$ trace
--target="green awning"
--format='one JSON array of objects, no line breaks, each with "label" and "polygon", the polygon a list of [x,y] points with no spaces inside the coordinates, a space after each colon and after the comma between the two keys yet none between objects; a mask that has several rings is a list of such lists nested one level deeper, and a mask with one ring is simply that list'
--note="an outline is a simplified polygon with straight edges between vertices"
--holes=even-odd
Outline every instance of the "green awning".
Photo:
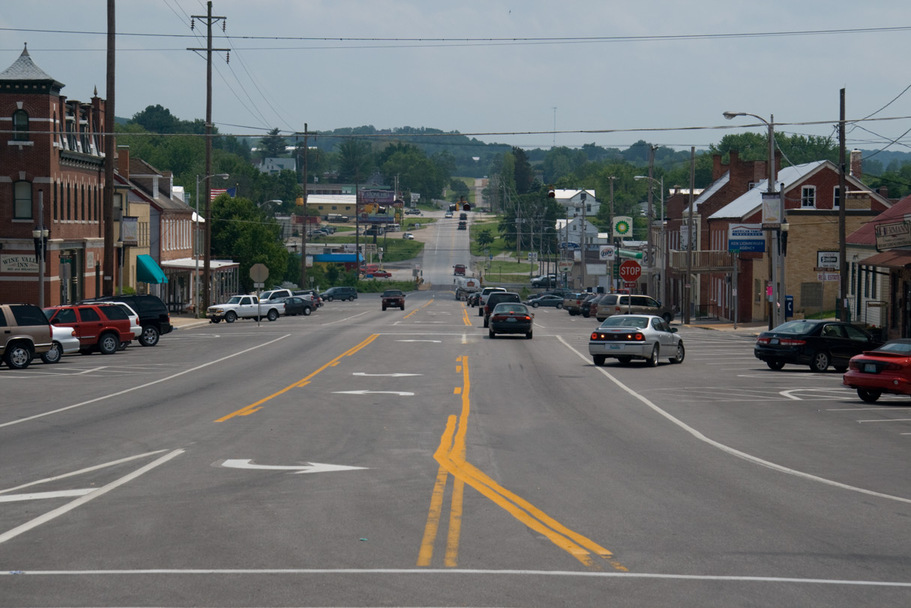
[{"label": "green awning", "polygon": [[168,280],[164,272],[154,259],[148,255],[142,254],[137,256],[137,280],[142,282],[158,284],[167,283]]}]

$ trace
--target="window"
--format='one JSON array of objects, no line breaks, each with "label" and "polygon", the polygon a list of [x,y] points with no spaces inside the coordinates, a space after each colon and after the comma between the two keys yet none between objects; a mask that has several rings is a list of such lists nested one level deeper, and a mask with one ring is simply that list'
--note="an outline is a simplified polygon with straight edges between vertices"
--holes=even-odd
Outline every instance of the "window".
[{"label": "window", "polygon": [[32,219],[33,215],[32,194],[32,186],[31,182],[23,181],[16,181],[14,187],[14,196],[13,219]]},{"label": "window", "polygon": [[99,321],[101,320],[100,316],[96,310],[92,308],[84,307],[79,307],[79,314],[82,322],[93,321]]},{"label": "window", "polygon": [[840,206],[840,198],[841,200],[840,191],[840,186],[835,186],[833,190],[833,209],[838,209]]},{"label": "window", "polygon": [[804,186],[801,190],[801,208],[816,208],[816,190],[815,186]]},{"label": "window", "polygon": [[29,116],[27,112],[21,109],[14,112],[12,117],[13,123],[13,141],[29,141]]}]

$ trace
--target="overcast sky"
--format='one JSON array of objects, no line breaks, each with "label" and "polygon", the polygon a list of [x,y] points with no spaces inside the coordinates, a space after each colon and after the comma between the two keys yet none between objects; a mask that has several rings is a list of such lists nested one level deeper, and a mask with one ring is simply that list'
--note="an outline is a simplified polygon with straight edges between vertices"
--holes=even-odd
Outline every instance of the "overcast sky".
[{"label": "overcast sky", "polygon": [[[911,128],[911,66],[911,6],[907,0],[690,0],[226,0],[214,0],[212,14],[228,18],[224,34],[218,21],[214,46],[233,50],[214,54],[213,119],[222,133],[259,135],[274,127],[286,132],[372,125],[377,128],[424,127],[475,135],[482,140],[526,147],[577,146],[587,143],[624,148],[639,140],[682,149],[703,149],[727,133],[759,122],[749,117],[725,121],[722,111],[742,111],[774,119],[778,132],[833,136],[839,116],[839,89],[846,88],[847,119],[877,118],[849,126],[848,147],[883,148]],[[117,0],[116,114],[125,118],[158,103],[183,120],[205,118],[205,57],[186,48],[205,46],[205,25],[199,18],[191,31],[190,17],[207,13],[203,0]],[[89,100],[95,88],[105,97],[107,3],[102,0],[33,0],[4,3],[0,18],[0,71],[15,62],[25,42],[36,65],[66,85],[62,92],[71,99]],[[907,152],[910,136],[889,149]],[[747,130],[766,132],[762,125]]]}]

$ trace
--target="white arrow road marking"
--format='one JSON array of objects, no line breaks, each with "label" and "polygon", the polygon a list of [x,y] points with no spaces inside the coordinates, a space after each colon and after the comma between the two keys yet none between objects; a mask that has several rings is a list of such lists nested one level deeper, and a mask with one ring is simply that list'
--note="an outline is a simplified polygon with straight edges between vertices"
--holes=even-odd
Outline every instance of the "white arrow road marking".
[{"label": "white arrow road marking", "polygon": [[354,390],[352,391],[335,391],[334,394],[350,394],[355,395],[378,394],[390,394],[400,396],[414,396],[414,392],[396,391],[383,391],[361,390]]},{"label": "white arrow road marking", "polygon": [[351,375],[363,377],[402,377],[415,376],[419,376],[422,374],[412,373],[384,373],[386,374],[379,373],[375,374],[360,372],[356,372]]},{"label": "white arrow road marking", "polygon": [[305,465],[263,465],[253,464],[251,459],[231,459],[223,461],[222,466],[229,468],[256,470],[267,470],[288,471],[297,474],[311,473],[334,472],[366,469],[366,467],[362,467],[316,463],[308,463]]}]

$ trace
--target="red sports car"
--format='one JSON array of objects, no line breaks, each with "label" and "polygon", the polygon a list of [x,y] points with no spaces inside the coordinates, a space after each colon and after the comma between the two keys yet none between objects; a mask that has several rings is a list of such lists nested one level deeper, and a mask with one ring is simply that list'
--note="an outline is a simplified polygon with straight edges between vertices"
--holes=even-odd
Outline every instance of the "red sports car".
[{"label": "red sports car", "polygon": [[877,348],[852,357],[849,363],[849,370],[843,375],[843,384],[856,390],[858,395],[864,402],[875,403],[883,393],[911,395],[911,339],[901,339],[888,342]]}]

